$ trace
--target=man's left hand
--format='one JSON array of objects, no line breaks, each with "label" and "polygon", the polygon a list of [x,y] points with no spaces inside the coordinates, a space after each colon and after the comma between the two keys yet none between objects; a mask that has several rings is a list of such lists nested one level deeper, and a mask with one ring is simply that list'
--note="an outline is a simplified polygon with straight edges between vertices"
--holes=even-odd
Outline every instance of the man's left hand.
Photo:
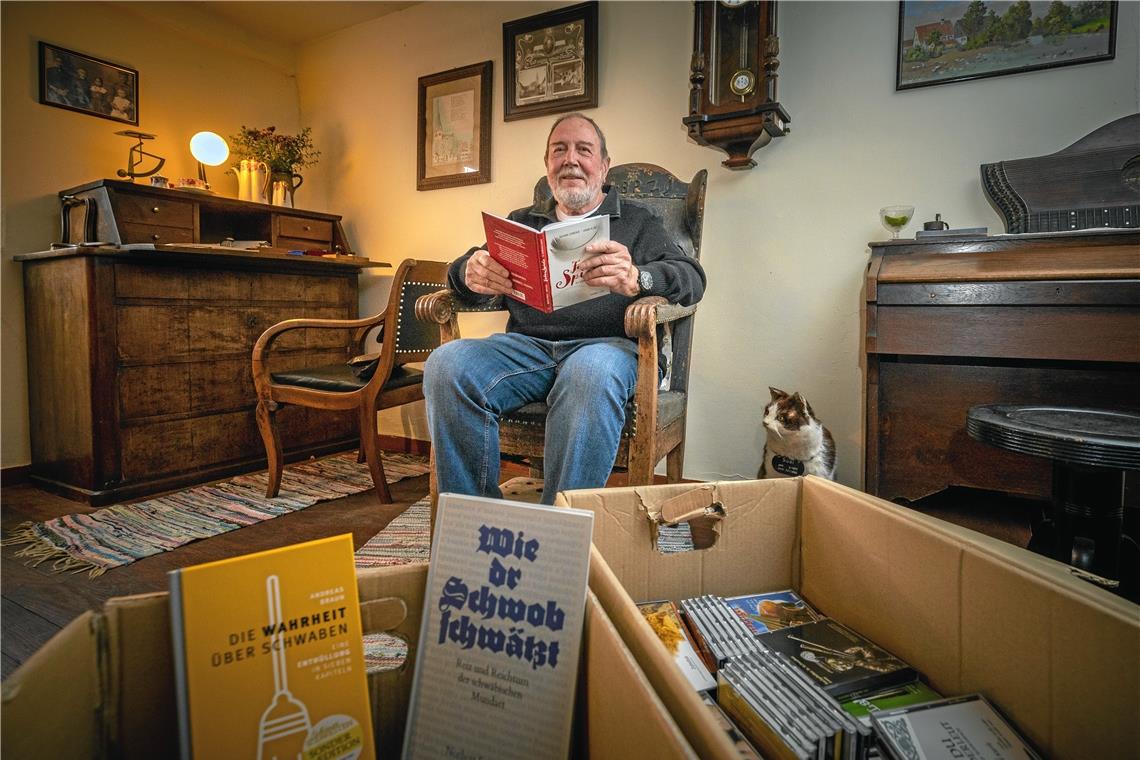
[{"label": "man's left hand", "polygon": [[586,246],[585,251],[587,256],[579,261],[579,267],[582,272],[585,280],[589,285],[608,288],[611,292],[631,297],[639,295],[638,277],[639,271],[632,261],[629,251],[625,245],[612,240],[592,243]]}]

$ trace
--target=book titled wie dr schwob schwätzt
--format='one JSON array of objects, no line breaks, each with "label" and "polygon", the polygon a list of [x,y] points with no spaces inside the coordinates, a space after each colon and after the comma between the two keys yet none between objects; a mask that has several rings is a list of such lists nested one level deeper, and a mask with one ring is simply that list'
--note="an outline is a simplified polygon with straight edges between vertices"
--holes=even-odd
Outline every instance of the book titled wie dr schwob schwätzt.
[{"label": "book titled wie dr schwob schw\u00e4tzt", "polygon": [[363,760],[375,757],[364,661],[360,614],[351,535],[347,534],[185,568],[169,572],[172,631],[182,758],[213,758]]},{"label": "book titled wie dr schwob schw\u00e4tzt", "polygon": [[587,285],[578,264],[588,256],[584,248],[591,243],[609,241],[609,216],[605,214],[553,223],[538,231],[519,223],[483,212],[488,251],[493,259],[506,268],[510,274],[513,290],[511,297],[545,313],[609,293],[609,289]]},{"label": "book titled wie dr schwob schw\u00e4tzt", "polygon": [[449,757],[470,760],[497,760],[568,757],[574,700],[584,616],[593,521],[593,512],[442,493],[439,499],[403,756],[420,760]]}]

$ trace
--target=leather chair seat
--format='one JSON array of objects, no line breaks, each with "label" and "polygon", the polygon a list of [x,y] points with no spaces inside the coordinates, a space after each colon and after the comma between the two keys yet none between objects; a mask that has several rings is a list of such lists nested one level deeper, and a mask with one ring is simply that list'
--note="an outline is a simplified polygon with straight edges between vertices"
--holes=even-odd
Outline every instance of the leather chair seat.
[{"label": "leather chair seat", "polygon": [[[349,392],[359,390],[368,384],[369,379],[356,376],[347,364],[343,363],[283,372],[275,372],[271,374],[272,381],[278,384],[335,392]],[[386,391],[422,382],[423,371],[402,365],[393,367],[388,379],[381,388]]]}]

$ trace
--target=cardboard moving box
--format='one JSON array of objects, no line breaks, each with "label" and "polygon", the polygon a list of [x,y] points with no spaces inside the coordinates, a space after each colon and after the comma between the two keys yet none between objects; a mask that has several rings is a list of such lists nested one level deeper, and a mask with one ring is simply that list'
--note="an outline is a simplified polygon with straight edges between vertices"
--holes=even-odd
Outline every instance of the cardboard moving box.
[{"label": "cardboard moving box", "polygon": [[[732,758],[736,756],[633,603],[713,594],[728,596],[793,587],[823,614],[833,617],[910,663],[946,696],[982,692],[1049,758],[1140,758],[1140,607],[1078,578],[1060,563],[819,478],[801,478],[576,491],[560,494],[558,503],[596,512],[590,586],[701,758]],[[684,494],[693,505],[720,502],[725,516],[715,524],[715,542],[709,549],[664,555],[655,548],[656,524],[663,504]]]},{"label": "cardboard moving box", "polygon": [[[3,683],[0,741],[4,758],[121,758],[128,760],[178,757],[178,736],[167,594],[161,593],[111,599],[100,612],[86,612],[58,633]],[[624,760],[636,757],[693,758],[697,757],[592,594],[588,597],[575,718],[575,756]],[[361,571],[358,575],[364,633],[390,631],[409,642],[408,660],[398,669],[368,676],[378,757],[399,757],[422,612],[427,564]]]}]

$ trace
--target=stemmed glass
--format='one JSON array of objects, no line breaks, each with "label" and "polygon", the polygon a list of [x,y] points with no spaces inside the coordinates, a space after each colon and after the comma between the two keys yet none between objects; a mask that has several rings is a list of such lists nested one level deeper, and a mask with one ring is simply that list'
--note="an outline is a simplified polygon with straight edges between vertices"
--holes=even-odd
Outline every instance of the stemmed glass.
[{"label": "stemmed glass", "polygon": [[898,239],[900,230],[907,225],[912,218],[914,213],[914,206],[906,205],[893,205],[884,207],[879,210],[880,221],[885,228],[892,233],[892,239]]}]

